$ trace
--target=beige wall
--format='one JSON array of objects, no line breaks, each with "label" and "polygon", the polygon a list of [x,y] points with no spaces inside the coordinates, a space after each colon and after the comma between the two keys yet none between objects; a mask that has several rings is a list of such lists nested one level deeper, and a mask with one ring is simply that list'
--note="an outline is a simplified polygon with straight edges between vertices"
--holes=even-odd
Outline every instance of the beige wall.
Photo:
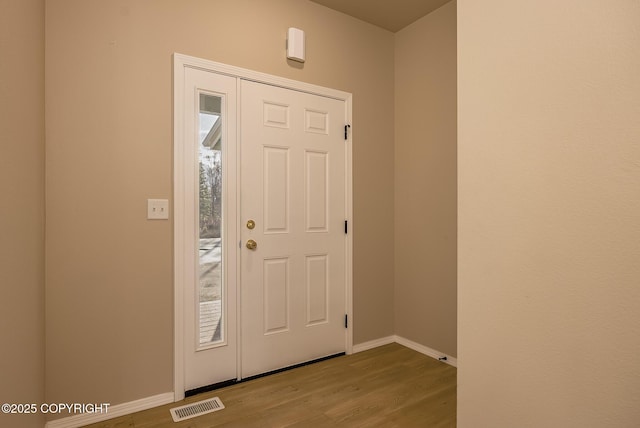
[{"label": "beige wall", "polygon": [[[0,3],[0,279],[0,317],[2,328],[2,350],[0,354],[0,403],[41,403],[44,398],[44,105],[44,0],[2,1]],[[42,415],[7,415],[0,413],[0,426],[30,427],[42,425]]]},{"label": "beige wall", "polygon": [[457,211],[456,190],[456,3],[452,1],[395,34],[395,139],[394,143],[395,165],[395,334],[452,356],[456,356],[456,215]]},{"label": "beige wall", "polygon": [[640,418],[640,174],[640,2],[627,0],[601,1],[591,0],[539,1],[458,0],[459,115],[459,249],[458,422],[460,427],[636,427]]},{"label": "beige wall", "polygon": [[[172,223],[146,221],[146,198],[172,198],[172,94],[171,53],[177,52],[347,91],[353,93],[354,177],[354,343],[358,343],[393,334],[393,179],[393,34],[307,1],[292,0],[256,1],[143,0],[129,1],[85,0],[60,0],[46,4],[47,223],[46,382],[47,400],[57,402],[110,402],[114,404],[172,391],[173,368]],[[302,68],[287,64],[284,50],[287,27],[298,26],[307,33],[307,61]]]}]

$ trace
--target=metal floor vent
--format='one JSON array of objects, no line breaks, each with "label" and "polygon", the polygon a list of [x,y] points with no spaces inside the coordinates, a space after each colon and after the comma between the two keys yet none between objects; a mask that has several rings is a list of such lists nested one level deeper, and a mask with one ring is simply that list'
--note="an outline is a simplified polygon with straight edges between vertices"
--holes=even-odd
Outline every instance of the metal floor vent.
[{"label": "metal floor vent", "polygon": [[224,409],[225,407],[218,397],[216,397],[205,400],[174,408],[170,409],[174,423],[177,422]]}]

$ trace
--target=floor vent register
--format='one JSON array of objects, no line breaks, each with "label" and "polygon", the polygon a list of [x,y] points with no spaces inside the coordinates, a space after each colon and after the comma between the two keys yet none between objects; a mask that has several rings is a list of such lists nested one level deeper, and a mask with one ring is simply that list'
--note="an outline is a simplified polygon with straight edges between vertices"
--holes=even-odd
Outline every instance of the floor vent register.
[{"label": "floor vent register", "polygon": [[181,406],[170,409],[171,414],[174,422],[178,422],[184,420],[192,418],[224,409],[225,407],[218,397],[213,398]]}]

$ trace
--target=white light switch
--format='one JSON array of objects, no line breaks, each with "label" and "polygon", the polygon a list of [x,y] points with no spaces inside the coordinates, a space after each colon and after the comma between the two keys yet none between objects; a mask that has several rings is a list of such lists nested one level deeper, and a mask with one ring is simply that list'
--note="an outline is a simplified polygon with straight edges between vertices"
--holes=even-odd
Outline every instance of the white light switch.
[{"label": "white light switch", "polygon": [[164,199],[148,199],[148,208],[147,219],[169,219],[169,205],[168,200]]}]

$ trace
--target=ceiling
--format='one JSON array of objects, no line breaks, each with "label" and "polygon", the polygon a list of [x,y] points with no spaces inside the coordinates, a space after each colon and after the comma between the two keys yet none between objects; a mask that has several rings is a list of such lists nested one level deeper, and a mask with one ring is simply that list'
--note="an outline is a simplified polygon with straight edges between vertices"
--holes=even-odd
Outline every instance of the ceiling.
[{"label": "ceiling", "polygon": [[336,0],[310,0],[317,3],[388,30],[392,32],[396,32],[452,0]]}]

